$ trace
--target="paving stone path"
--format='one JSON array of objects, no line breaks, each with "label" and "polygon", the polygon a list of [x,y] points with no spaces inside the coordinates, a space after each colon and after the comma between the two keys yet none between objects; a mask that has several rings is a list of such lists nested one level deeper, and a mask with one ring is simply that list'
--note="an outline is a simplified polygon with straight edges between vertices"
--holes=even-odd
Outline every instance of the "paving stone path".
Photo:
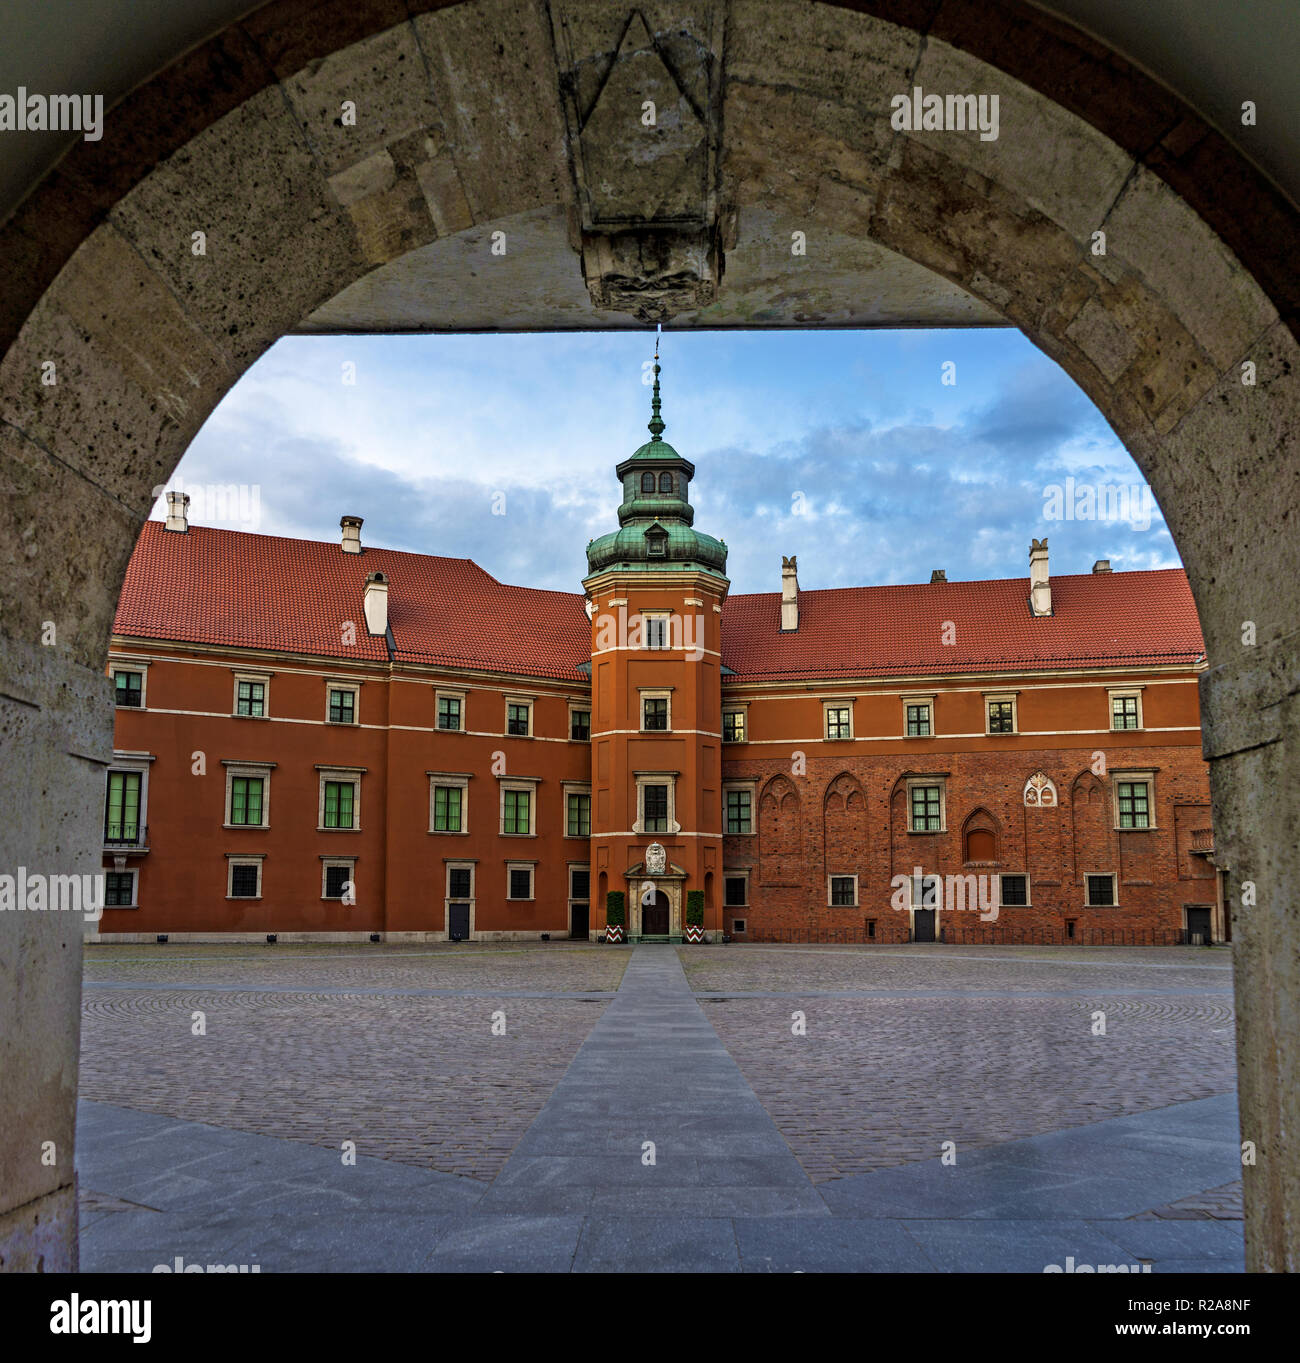
[{"label": "paving stone path", "polygon": [[1226,1093],[962,1152],[955,1167],[930,1158],[814,1186],[693,995],[673,948],[641,945],[632,952],[620,987],[493,1178],[475,1178],[359,1154],[346,1164],[337,1149],[88,1100],[80,1105],[77,1166],[85,1197],[81,1265],[88,1270],[149,1271],[160,1263],[257,1264],[261,1271],[1034,1271],[1065,1262],[1153,1265],[1154,1271],[1241,1272],[1243,1264],[1240,1222],[1142,1216],[1199,1196],[1239,1178],[1235,1100]]}]

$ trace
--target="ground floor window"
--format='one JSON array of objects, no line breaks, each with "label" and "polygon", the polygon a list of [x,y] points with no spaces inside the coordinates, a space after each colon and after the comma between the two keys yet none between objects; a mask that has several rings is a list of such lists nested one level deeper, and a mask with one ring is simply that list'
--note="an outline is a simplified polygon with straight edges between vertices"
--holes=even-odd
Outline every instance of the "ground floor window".
[{"label": "ground floor window", "polygon": [[829,882],[829,902],[831,906],[853,906],[856,902],[856,876],[831,876]]},{"label": "ground floor window", "polygon": [[748,880],[747,876],[727,875],[724,879],[724,901],[727,907],[748,905],[747,886]]},{"label": "ground floor window", "polygon": [[1115,888],[1115,878],[1113,874],[1088,874],[1086,878],[1087,907],[1112,907],[1116,905]]},{"label": "ground floor window", "polygon": [[135,903],[134,896],[135,871],[111,872],[105,874],[105,907],[131,906]]}]

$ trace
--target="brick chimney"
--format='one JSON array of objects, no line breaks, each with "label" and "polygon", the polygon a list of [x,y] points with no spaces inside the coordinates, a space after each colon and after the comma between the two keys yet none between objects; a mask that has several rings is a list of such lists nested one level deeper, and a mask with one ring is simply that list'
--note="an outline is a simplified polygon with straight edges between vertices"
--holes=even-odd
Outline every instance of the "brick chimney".
[{"label": "brick chimney", "polygon": [[190,495],[174,491],[167,492],[168,512],[164,526],[164,530],[182,533],[188,533],[188,508],[190,501]]},{"label": "brick chimney", "polygon": [[364,592],[364,611],[368,631],[371,635],[382,636],[386,634],[388,623],[388,580],[382,572],[376,570],[367,576]]},{"label": "brick chimney", "polygon": [[933,569],[930,581],[932,584],[937,583],[947,583],[946,569]]},{"label": "brick chimney", "polygon": [[1046,537],[1041,540],[1031,539],[1030,558],[1030,599],[1031,611],[1034,616],[1048,616],[1052,614],[1051,590],[1049,576],[1048,541]]},{"label": "brick chimney", "polygon": [[346,515],[341,518],[340,524],[342,533],[341,549],[346,553],[360,554],[362,550],[360,531],[363,524],[363,517]]},{"label": "brick chimney", "polygon": [[1094,564],[1092,570],[1093,574],[1111,573],[1113,571],[1109,559],[1099,559]]},{"label": "brick chimney", "polygon": [[781,613],[781,632],[797,632],[799,621],[797,566],[797,556],[783,557],[781,579],[782,590]]}]

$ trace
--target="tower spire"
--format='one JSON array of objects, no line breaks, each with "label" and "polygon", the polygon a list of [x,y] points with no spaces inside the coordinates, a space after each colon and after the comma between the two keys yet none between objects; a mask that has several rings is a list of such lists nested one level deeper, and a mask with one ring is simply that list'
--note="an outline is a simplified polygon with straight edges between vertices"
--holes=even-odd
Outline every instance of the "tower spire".
[{"label": "tower spire", "polygon": [[648,425],[652,438],[652,443],[660,441],[662,433],[665,428],[665,423],[662,419],[661,414],[659,347],[659,334],[662,328],[657,326],[653,372],[654,376],[652,396],[652,417]]}]

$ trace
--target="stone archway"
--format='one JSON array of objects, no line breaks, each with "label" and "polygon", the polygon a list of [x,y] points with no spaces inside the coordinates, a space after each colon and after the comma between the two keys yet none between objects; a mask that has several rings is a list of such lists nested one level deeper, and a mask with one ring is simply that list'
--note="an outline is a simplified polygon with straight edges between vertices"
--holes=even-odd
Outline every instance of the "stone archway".
[{"label": "stone archway", "polygon": [[[4,465],[0,713],[11,818],[0,830],[1,863],[67,874],[98,869],[95,822],[113,720],[102,666],[121,575],[152,498],[215,403],[256,357],[286,330],[336,325],[344,297],[400,329],[404,296],[432,296],[415,325],[469,325],[429,278],[475,278],[477,316],[504,330],[576,318],[615,327],[669,311],[683,324],[883,323],[939,314],[950,320],[1000,318],[1022,329],[1087,390],[1148,477],[1188,568],[1212,663],[1202,682],[1205,754],[1211,759],[1216,833],[1236,920],[1242,1132],[1258,1153],[1245,1178],[1250,1268],[1300,1265],[1300,1063],[1293,1026],[1300,985],[1292,906],[1300,889],[1300,682],[1300,485],[1295,260],[1300,227],[1297,211],[1176,99],[1092,41],[1027,7],[978,3],[783,4],[717,0],[685,27],[665,10],[645,37],[581,0],[465,0],[462,4],[276,0],[177,62],[111,112],[102,144],[78,144],[2,229],[0,410]],[[0,1125],[21,1135],[0,1152],[0,1243],[7,1263],[67,1266],[76,1250],[72,1169],[81,924],[19,913],[0,921],[0,1033],[6,1079]],[[634,177],[607,193],[630,132],[599,103],[620,51],[628,78],[682,101],[662,154],[699,179],[668,206]],[[1003,110],[1000,140],[892,128],[890,97],[914,88],[998,93]],[[896,307],[871,314],[872,279],[894,285]],[[521,298],[504,262],[523,260],[534,292]],[[347,99],[370,112],[354,125],[337,117]],[[48,1139],[61,1155],[50,1167],[31,1152]],[[788,255],[794,233],[812,253]]]}]

